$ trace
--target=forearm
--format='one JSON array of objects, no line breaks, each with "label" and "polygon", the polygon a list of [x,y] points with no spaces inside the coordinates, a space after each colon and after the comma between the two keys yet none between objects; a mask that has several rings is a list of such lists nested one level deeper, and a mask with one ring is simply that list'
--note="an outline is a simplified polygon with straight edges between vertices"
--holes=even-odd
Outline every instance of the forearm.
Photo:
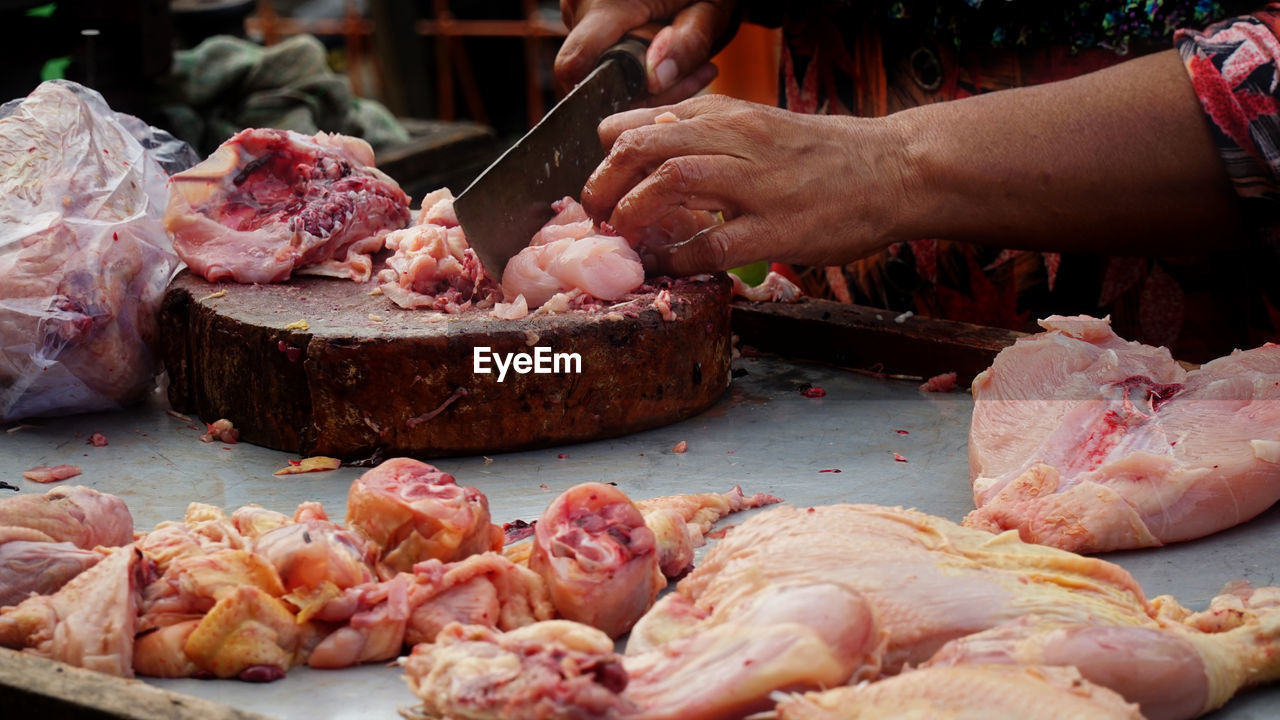
[{"label": "forearm", "polygon": [[1171,50],[1131,61],[1075,79],[914,108],[888,117],[903,139],[900,158],[908,201],[896,216],[891,239],[943,238],[1025,249],[1069,251],[1100,251],[1116,255],[1181,254],[1221,249],[1242,237],[1240,207],[1212,140],[1210,130],[1177,52]]}]

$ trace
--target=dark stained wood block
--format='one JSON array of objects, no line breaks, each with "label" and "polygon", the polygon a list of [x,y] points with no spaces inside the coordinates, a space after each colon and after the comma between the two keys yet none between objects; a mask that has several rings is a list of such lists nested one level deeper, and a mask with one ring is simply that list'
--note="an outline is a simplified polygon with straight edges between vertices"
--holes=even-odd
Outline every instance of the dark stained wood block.
[{"label": "dark stained wood block", "polygon": [[732,325],[742,344],[789,357],[819,361],[861,371],[926,378],[953,370],[961,387],[967,387],[975,375],[990,366],[996,354],[1025,333],[938,319],[911,316],[900,323],[895,321],[899,314],[891,311],[818,299],[805,298],[796,303],[754,303],[738,299],[732,306]]},{"label": "dark stained wood block", "polygon": [[[616,436],[677,421],[709,408],[729,385],[729,283],[722,275],[707,281],[677,280],[670,289],[677,321],[664,321],[652,306],[654,291],[628,297],[607,312],[575,312],[505,321],[478,310],[452,316],[432,311],[398,309],[385,296],[368,294],[375,285],[325,278],[299,278],[277,285],[211,284],[185,270],[170,286],[161,310],[162,354],[170,380],[168,391],[172,407],[210,422],[227,417],[241,432],[241,440],[301,454],[361,459],[377,453],[431,457],[502,452]],[[489,347],[492,353],[533,353],[534,345],[581,356],[581,373],[508,374],[504,381],[474,371],[474,348]],[[309,330],[286,329],[298,320],[307,320]]]}]

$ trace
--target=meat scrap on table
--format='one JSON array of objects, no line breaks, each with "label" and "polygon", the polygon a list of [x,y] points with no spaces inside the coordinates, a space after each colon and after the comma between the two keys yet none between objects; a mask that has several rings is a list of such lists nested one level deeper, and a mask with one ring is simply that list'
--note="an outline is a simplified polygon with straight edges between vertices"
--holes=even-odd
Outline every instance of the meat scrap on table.
[{"label": "meat scrap on table", "polygon": [[334,470],[338,469],[341,465],[341,461],[336,458],[321,456],[312,456],[298,460],[290,460],[288,466],[273,472],[276,476]]},{"label": "meat scrap on table", "polygon": [[213,423],[206,424],[206,432],[200,436],[201,442],[210,443],[217,441],[229,444],[236,444],[239,439],[239,430],[234,427],[231,421],[224,418],[217,420]]},{"label": "meat scrap on table", "polygon": [[36,466],[24,471],[23,477],[36,483],[49,483],[63,480],[80,475],[82,470],[80,466],[69,464],[61,464],[54,466]]},{"label": "meat scrap on table", "polygon": [[77,485],[0,501],[0,606],[0,645],[121,676],[237,678],[253,682],[278,680],[294,665],[334,668],[393,659],[408,645],[433,642],[446,627],[461,624],[510,631],[587,607],[622,606],[622,612],[593,619],[618,634],[651,606],[667,571],[683,573],[711,523],[728,512],[777,501],[769,495],[745,496],[740,491],[647,500],[643,510],[610,485],[573,488],[558,499],[535,525],[540,539],[507,547],[503,529],[491,522],[485,495],[424,462],[397,457],[372,468],[350,485],[345,523],[331,520],[318,502],[302,503],[291,516],[255,505],[241,506],[229,516],[219,507],[193,502],[181,520],[164,522],[134,538],[132,517],[122,500]]},{"label": "meat scrap on table", "polygon": [[1167,351],[1116,337],[1107,319],[1056,316],[1040,321],[1046,332],[1023,338],[1004,350],[972,383],[974,406],[970,434],[970,470],[976,508],[964,523],[993,531],[1016,529],[1024,539],[1083,553],[1152,546],[1201,537],[1249,520],[1280,499],[1280,345],[1271,344],[1231,354],[1187,372]]}]

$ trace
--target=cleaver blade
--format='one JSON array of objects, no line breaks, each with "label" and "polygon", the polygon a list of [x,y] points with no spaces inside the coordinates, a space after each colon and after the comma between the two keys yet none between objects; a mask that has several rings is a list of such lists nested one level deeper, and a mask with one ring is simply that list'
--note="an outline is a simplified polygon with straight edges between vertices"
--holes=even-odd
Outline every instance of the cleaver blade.
[{"label": "cleaver blade", "polygon": [[587,179],[605,157],[596,128],[605,117],[632,107],[646,92],[644,65],[645,41],[627,38],[603,54],[600,64],[531,130],[484,171],[454,200],[454,209],[466,237],[488,274],[500,283],[507,261],[528,245],[533,235],[555,215],[550,204],[567,196],[577,199]]}]

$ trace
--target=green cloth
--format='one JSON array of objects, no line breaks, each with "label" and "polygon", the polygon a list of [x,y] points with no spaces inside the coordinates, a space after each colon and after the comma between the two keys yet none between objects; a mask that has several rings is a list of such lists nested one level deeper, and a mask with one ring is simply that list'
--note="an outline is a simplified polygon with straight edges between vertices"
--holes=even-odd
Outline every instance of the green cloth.
[{"label": "green cloth", "polygon": [[376,149],[409,141],[408,133],[384,106],[373,100],[357,98],[352,93],[346,78],[328,68],[324,46],[312,35],[298,35],[269,47],[229,36],[212,36],[193,49],[176,52],[170,85],[171,99],[162,107],[172,132],[207,155],[237,131],[251,126],[287,129],[309,134],[322,130],[364,138]]}]

